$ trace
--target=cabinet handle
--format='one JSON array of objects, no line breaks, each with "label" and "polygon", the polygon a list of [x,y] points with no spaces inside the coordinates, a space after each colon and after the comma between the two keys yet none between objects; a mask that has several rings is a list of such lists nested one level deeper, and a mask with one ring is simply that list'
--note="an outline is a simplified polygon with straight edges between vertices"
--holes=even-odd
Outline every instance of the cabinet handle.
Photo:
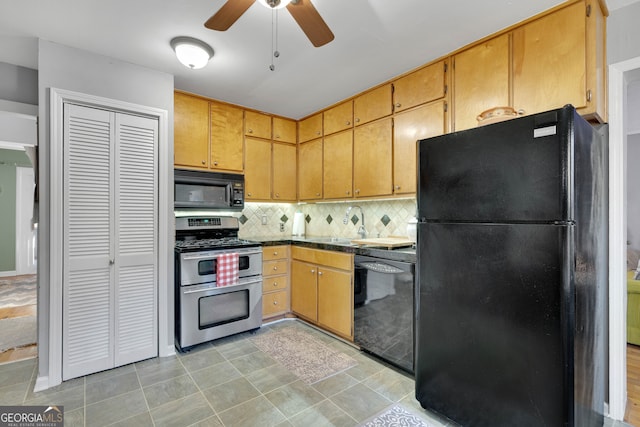
[{"label": "cabinet handle", "polygon": [[358,119],[357,117],[355,120],[356,123],[359,123],[360,121],[359,117]]},{"label": "cabinet handle", "polygon": [[398,185],[396,185],[395,188],[396,190],[400,190],[401,187]]},{"label": "cabinet handle", "polygon": [[273,269],[275,271],[277,271],[278,267],[277,269],[277,266],[274,266]]},{"label": "cabinet handle", "polygon": [[396,103],[395,106],[396,108],[400,108],[401,107],[401,103]]},{"label": "cabinet handle", "polygon": [[525,110],[523,109],[519,109],[517,112],[518,115],[523,115],[525,114]]},{"label": "cabinet handle", "polygon": [[350,193],[351,192],[347,190],[346,193],[346,195],[349,195]]},{"label": "cabinet handle", "polygon": [[273,301],[273,304],[276,305],[277,305],[277,301]]},{"label": "cabinet handle", "polygon": [[254,132],[253,131],[250,127],[248,130],[248,134],[249,132],[250,134]]},{"label": "cabinet handle", "polygon": [[319,277],[320,276],[323,274],[320,270],[318,273]]},{"label": "cabinet handle", "polygon": [[275,250],[273,253],[274,256],[277,256],[278,254],[277,250],[276,252]]},{"label": "cabinet handle", "polygon": [[346,125],[349,126],[351,124],[350,121],[346,121]]},{"label": "cabinet handle", "polygon": [[207,161],[203,160],[201,161],[202,165],[205,165],[207,163],[205,162]]},{"label": "cabinet handle", "polygon": [[216,161],[214,161],[214,166],[217,166],[218,164],[218,162]]},{"label": "cabinet handle", "polygon": [[315,274],[315,270],[313,268],[311,271],[311,274]]},{"label": "cabinet handle", "polygon": [[278,285],[277,282],[274,282],[273,285],[275,287],[279,286]]}]

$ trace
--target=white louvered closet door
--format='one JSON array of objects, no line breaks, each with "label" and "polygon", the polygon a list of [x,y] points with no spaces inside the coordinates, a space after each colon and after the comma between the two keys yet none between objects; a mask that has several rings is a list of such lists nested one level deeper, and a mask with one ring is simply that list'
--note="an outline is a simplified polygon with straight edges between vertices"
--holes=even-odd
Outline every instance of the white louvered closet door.
[{"label": "white louvered closet door", "polygon": [[63,319],[63,380],[73,378],[157,355],[157,245],[156,241],[157,217],[157,173],[154,166],[157,162],[157,121],[150,119],[65,103],[64,110],[64,212]]}]

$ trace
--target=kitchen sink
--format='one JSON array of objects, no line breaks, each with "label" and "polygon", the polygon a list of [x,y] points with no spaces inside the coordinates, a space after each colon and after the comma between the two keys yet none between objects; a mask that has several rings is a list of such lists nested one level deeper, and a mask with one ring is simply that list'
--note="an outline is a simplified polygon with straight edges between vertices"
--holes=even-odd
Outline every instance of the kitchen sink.
[{"label": "kitchen sink", "polygon": [[347,246],[358,246],[352,243],[352,238],[327,237],[312,237],[304,239],[311,242],[320,243],[327,243],[336,245]]}]

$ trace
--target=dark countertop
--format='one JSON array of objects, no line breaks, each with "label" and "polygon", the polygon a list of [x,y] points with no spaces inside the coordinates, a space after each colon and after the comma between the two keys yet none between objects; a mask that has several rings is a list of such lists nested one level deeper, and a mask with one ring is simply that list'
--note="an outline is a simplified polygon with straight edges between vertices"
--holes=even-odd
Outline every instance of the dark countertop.
[{"label": "dark countertop", "polygon": [[296,237],[290,236],[286,237],[262,236],[258,236],[244,239],[257,242],[264,246],[287,245],[293,245],[310,248],[335,251],[376,257],[395,261],[416,263],[416,250],[410,247],[393,249],[391,250],[381,248],[365,247],[359,246],[351,243],[351,239],[343,238],[338,239],[329,237]]}]

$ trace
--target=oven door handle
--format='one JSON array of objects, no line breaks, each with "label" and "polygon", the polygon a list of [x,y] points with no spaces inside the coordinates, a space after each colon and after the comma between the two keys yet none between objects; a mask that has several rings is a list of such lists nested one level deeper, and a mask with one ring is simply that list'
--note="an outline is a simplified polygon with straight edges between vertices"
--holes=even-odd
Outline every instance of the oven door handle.
[{"label": "oven door handle", "polygon": [[239,286],[246,285],[250,285],[255,283],[259,283],[263,280],[261,279],[252,279],[244,281],[239,281],[238,283],[231,285],[221,287],[213,286],[202,289],[192,290],[183,290],[183,294],[187,295],[188,294],[206,292],[214,290],[225,289],[232,289]]},{"label": "oven door handle", "polygon": [[246,256],[250,255],[261,254],[261,250],[257,250],[245,251],[239,250],[235,251],[231,250],[227,251],[225,250],[224,252],[210,253],[206,255],[188,254],[183,254],[182,257],[183,260],[187,260],[210,259],[217,259],[218,254],[222,253],[231,252],[237,252],[239,256]]}]

